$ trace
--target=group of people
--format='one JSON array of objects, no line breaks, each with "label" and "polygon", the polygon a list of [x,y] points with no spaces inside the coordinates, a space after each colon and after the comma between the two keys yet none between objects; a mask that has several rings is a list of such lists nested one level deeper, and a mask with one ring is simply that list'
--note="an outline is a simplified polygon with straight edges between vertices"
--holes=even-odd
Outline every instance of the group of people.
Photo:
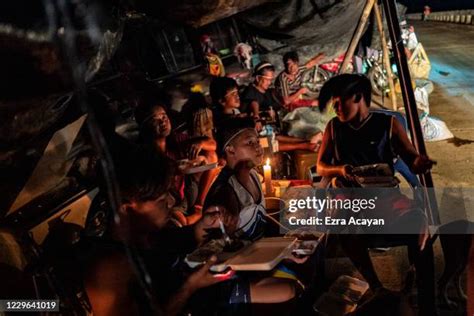
[{"label": "group of people", "polygon": [[[301,70],[297,54],[289,53],[284,56],[285,70],[276,80],[275,85],[281,97],[276,97],[270,88],[275,78],[275,68],[270,63],[262,62],[254,68],[255,82],[242,90],[232,78],[215,77],[209,85],[213,108],[206,107],[204,96],[194,95],[184,114],[188,116],[186,132],[174,129],[167,104],[155,98],[143,98],[134,115],[140,128],[139,141],[116,157],[115,164],[122,199],[117,220],[111,221],[105,235],[93,243],[94,254],[87,265],[85,286],[94,315],[131,315],[152,313],[147,308],[160,310],[166,315],[175,315],[191,311],[193,315],[207,315],[242,314],[251,312],[253,303],[282,303],[297,299],[305,289],[299,267],[311,261],[306,258],[291,257],[272,271],[265,273],[239,273],[213,274],[209,269],[217,260],[213,255],[199,267],[191,269],[184,262],[185,256],[208,241],[211,235],[223,225],[227,234],[233,238],[253,242],[270,234],[273,221],[269,220],[266,210],[264,193],[256,167],[262,164],[265,155],[258,135],[264,123],[261,115],[268,115],[273,122],[278,120],[278,109],[302,106],[332,106],[338,116],[329,122],[325,131],[318,136],[321,143],[279,134],[279,151],[320,149],[316,168],[322,176],[353,180],[353,167],[377,163],[387,163],[393,168],[393,159],[399,154],[415,173],[427,172],[434,163],[429,158],[418,155],[398,121],[390,116],[369,112],[371,89],[370,81],[362,75],[340,75],[329,80],[322,89],[318,100],[305,101],[299,97],[306,92],[301,85]],[[431,285],[434,267],[426,266],[432,253],[426,243],[425,221],[422,215],[409,218],[419,220],[420,234],[410,239],[410,251],[419,274],[420,312],[433,315]],[[371,264],[365,236],[351,237],[341,237],[342,246],[375,292],[384,289]],[[138,250],[151,279],[145,282],[128,259],[127,245],[131,245]],[[190,162],[218,163],[220,167],[197,173],[188,172],[196,165]],[[407,207],[395,214],[401,218],[420,212]],[[153,285],[150,296],[140,290],[150,280]],[[303,67],[312,67],[322,59],[321,53]]]}]

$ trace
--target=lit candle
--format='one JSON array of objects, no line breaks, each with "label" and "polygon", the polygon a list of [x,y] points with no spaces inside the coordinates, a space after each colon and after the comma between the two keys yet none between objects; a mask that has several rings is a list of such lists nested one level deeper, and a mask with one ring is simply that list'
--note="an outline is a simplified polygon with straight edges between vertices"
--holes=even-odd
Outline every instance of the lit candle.
[{"label": "lit candle", "polygon": [[273,193],[271,179],[271,169],[270,160],[271,159],[267,158],[266,163],[263,167],[264,173],[264,177],[266,193],[267,196],[272,196]]}]

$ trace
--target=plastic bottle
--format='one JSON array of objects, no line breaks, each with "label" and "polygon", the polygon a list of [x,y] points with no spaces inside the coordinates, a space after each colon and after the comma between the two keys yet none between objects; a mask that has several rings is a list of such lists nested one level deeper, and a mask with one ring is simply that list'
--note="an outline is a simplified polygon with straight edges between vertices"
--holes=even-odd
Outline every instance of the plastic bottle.
[{"label": "plastic bottle", "polygon": [[271,118],[272,121],[276,121],[275,120],[276,115],[274,110],[273,109],[271,105],[269,108],[269,114]]}]

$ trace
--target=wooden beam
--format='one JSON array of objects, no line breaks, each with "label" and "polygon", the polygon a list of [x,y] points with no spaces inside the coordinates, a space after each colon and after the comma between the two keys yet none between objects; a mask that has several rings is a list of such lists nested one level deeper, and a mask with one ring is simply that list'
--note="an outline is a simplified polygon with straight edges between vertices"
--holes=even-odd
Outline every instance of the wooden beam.
[{"label": "wooden beam", "polygon": [[397,111],[397,105],[395,88],[391,66],[388,47],[383,27],[381,12],[378,4],[374,4],[374,12],[376,19],[377,27],[380,35],[382,47],[383,55],[385,70],[386,70],[389,83],[390,91],[389,95],[391,99],[393,111]]},{"label": "wooden beam", "polygon": [[352,38],[349,46],[346,52],[344,60],[339,70],[339,73],[343,73],[347,72],[347,69],[350,61],[351,61],[364,29],[367,23],[368,18],[376,0],[367,0],[366,6],[365,6],[360,19],[357,27]]}]

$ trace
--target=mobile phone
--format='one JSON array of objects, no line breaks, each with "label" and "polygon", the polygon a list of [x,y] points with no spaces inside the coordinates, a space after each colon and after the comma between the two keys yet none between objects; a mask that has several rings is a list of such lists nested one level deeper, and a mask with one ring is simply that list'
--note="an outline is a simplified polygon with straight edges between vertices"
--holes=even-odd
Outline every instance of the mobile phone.
[{"label": "mobile phone", "polygon": [[305,256],[313,254],[315,252],[318,242],[317,240],[304,240],[306,241],[301,241],[298,247],[299,248],[293,249],[292,253],[296,255]]},{"label": "mobile phone", "polygon": [[221,281],[230,279],[231,278],[235,275],[235,271],[231,269],[228,269],[228,270],[221,273],[213,274],[213,277],[216,278]]},{"label": "mobile phone", "polygon": [[312,255],[310,254],[314,253],[314,250],[308,249],[294,249],[293,252],[294,255],[303,257],[308,255]]}]

